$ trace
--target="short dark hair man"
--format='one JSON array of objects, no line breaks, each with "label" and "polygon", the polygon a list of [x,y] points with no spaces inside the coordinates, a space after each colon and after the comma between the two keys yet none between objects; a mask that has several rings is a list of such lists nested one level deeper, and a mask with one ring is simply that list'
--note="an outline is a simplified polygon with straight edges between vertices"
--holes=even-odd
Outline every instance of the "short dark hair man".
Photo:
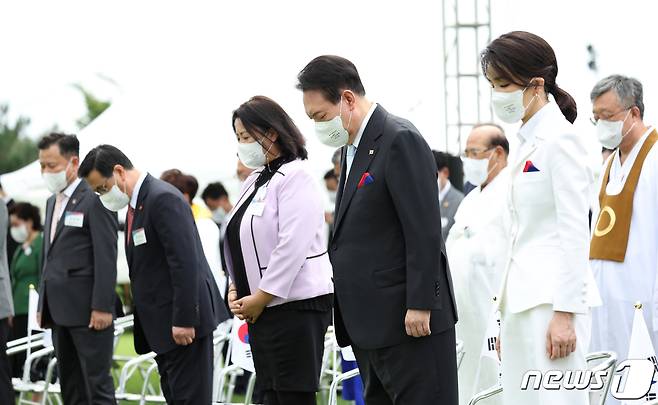
[{"label": "short dark hair man", "polygon": [[[464,195],[458,188],[453,179],[456,177],[463,180],[463,174],[457,172],[462,170],[460,159],[448,153],[439,151],[433,151],[435,161],[437,168],[438,186],[439,190],[438,197],[438,202],[441,207],[441,230],[444,241],[446,240],[449,232],[455,222],[455,215],[460,204],[464,197]],[[455,160],[459,160],[459,165],[455,165]],[[456,180],[461,182],[462,180]]]},{"label": "short dark hair man", "polygon": [[81,164],[80,173],[100,196],[101,202],[109,209],[116,211],[128,206],[125,244],[135,308],[134,338],[136,351],[140,353],[155,352],[163,391],[168,403],[183,404],[207,404],[211,402],[213,361],[213,332],[218,324],[228,318],[226,307],[220,304],[221,298],[203,251],[200,239],[189,204],[178,190],[171,185],[133,167],[131,161],[118,149],[110,145],[100,145],[90,151]]},{"label": "short dark hair man", "polygon": [[115,404],[113,379],[110,373],[112,361],[114,335],[113,320],[115,315],[117,264],[117,239],[118,223],[116,214],[104,208],[88,184],[77,177],[79,162],[79,142],[74,135],[51,133],[41,139],[38,143],[41,172],[47,187],[54,194],[47,200],[44,232],[43,259],[38,316],[43,327],[53,327],[55,347],[64,403],[71,404],[83,403],[106,404]]},{"label": "short dark hair man", "polygon": [[213,219],[217,224],[221,226],[227,214],[231,211],[233,207],[230,201],[229,196],[227,191],[221,182],[214,182],[207,185],[200,196],[210,211],[211,210]]},{"label": "short dark hair man", "polygon": [[303,101],[307,115],[315,121],[316,134],[320,141],[334,148],[342,147],[343,159],[336,203],[333,239],[329,249],[334,271],[336,336],[341,346],[352,345],[365,385],[365,402],[373,404],[457,404],[457,372],[455,350],[456,309],[440,226],[441,216],[437,198],[436,166],[430,148],[413,124],[388,112],[365,97],[365,90],[355,66],[347,59],[336,56],[320,56],[310,62],[298,75],[298,88],[303,91]]}]

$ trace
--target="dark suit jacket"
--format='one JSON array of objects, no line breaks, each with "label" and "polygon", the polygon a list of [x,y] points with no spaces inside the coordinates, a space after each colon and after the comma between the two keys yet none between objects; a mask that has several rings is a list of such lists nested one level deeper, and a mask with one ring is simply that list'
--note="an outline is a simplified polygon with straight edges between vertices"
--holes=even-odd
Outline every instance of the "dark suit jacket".
[{"label": "dark suit jacket", "polygon": [[194,327],[197,338],[206,336],[214,331],[218,324],[229,317],[204,254],[191,209],[181,193],[171,185],[147,175],[140,188],[131,231],[143,229],[147,242],[136,246],[132,235],[125,235],[128,240],[126,250],[135,309],[135,322],[134,335],[136,351],[141,354],[154,351],[160,355],[178,347],[172,338],[172,327]]},{"label": "dark suit jacket", "polygon": [[[50,231],[56,195],[51,196],[47,201],[44,232],[42,277],[41,275],[39,309],[42,314],[42,323],[47,326],[53,323],[59,326],[88,326],[92,309],[115,314],[117,266],[117,237],[118,223],[116,214],[106,209],[86,182],[82,180],[69,199],[57,226],[54,241],[50,244]],[[81,212],[84,216],[82,227],[66,226],[66,213]]]},{"label": "dark suit jacket", "polygon": [[[10,228],[8,225],[7,230],[7,237],[6,241],[7,247],[7,256],[10,262],[13,257],[15,252],[19,245],[19,243],[14,240],[11,236],[10,232]],[[11,199],[6,202],[6,207],[9,211],[15,204],[15,200]]]},{"label": "dark suit jacket", "polygon": [[[457,318],[451,280],[441,233],[441,217],[437,201],[438,189],[435,163],[431,150],[416,128],[408,121],[390,114],[379,105],[371,117],[362,136],[347,179],[341,176],[335,211],[336,215],[333,239],[329,250],[334,272],[336,306],[335,319],[337,338],[340,345],[345,346],[353,343],[363,349],[376,349],[399,344],[414,338],[406,335],[404,321],[407,309],[431,310],[431,332],[437,333],[454,326]],[[375,181],[358,188],[358,184],[366,171]],[[342,173],[346,173],[344,157]]]},{"label": "dark suit jacket", "polygon": [[455,216],[459,206],[464,198],[464,194],[461,192],[453,185],[445,196],[440,208],[441,210],[442,217],[446,219],[446,226],[442,227],[442,236],[445,242],[446,241],[450,230],[455,222]]}]

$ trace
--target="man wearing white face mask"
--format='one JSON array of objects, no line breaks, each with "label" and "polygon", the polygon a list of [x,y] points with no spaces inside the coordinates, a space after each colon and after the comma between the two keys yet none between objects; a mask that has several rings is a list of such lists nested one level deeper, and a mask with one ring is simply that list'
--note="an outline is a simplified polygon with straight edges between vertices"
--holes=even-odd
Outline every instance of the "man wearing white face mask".
[{"label": "man wearing white face mask", "polygon": [[220,303],[221,298],[218,288],[204,254],[201,242],[189,204],[179,190],[167,183],[134,168],[130,160],[118,149],[110,145],[100,145],[89,152],[81,164],[79,173],[100,196],[96,199],[112,212],[127,208],[125,243],[135,309],[134,342],[137,353],[155,352],[163,392],[168,403],[181,404],[210,404],[212,377],[212,360],[213,356],[212,333],[218,324],[228,318],[227,308]]},{"label": "man wearing white face mask", "polygon": [[454,327],[457,317],[451,279],[441,232],[441,209],[437,201],[438,189],[435,162],[430,148],[412,123],[387,112],[383,107],[368,100],[357,69],[348,59],[326,55],[315,58],[299,73],[297,86],[302,92],[306,113],[315,123],[316,137],[330,147],[343,147],[343,157],[335,211],[334,232],[329,251],[334,273],[335,294],[334,311],[336,338],[341,347],[352,345],[364,384],[364,396],[367,405],[406,404],[455,404],[457,400],[457,374]]},{"label": "man wearing white face mask", "polygon": [[615,74],[603,79],[594,86],[591,97],[598,138],[604,147],[615,150],[605,163],[599,184],[598,207],[593,211],[592,236],[590,252],[591,265],[605,304],[593,312],[592,350],[614,350],[623,358],[627,354],[634,312],[633,304],[638,301],[643,303],[643,313],[649,328],[654,347],[658,347],[658,292],[658,252],[655,248],[658,244],[658,145],[658,132],[652,127],[647,127],[643,121],[644,108],[642,84],[635,79]]},{"label": "man wearing white face mask", "polygon": [[115,289],[117,273],[117,237],[118,223],[116,214],[105,209],[87,183],[77,177],[79,162],[79,142],[75,136],[53,133],[42,138],[38,144],[41,169],[46,186],[53,194],[48,200],[46,208],[42,271],[38,317],[43,327],[52,327],[64,403],[69,404],[80,403],[115,404],[113,379],[110,373],[113,349],[113,323],[116,299]]},{"label": "man wearing white face mask", "polygon": [[458,372],[459,378],[460,404],[467,404],[474,394],[496,384],[498,379],[498,364],[482,356],[481,349],[485,340],[490,316],[506,262],[508,240],[502,220],[502,213],[505,209],[509,182],[506,168],[509,151],[509,144],[502,129],[497,124],[482,124],[474,127],[468,138],[462,159],[464,163],[465,180],[476,186],[463,200],[455,216],[455,222],[447,238],[446,247],[452,271],[460,321],[457,325],[457,337],[464,342],[467,349]]},{"label": "man wearing white face mask", "polygon": [[206,205],[211,211],[213,220],[221,227],[228,213],[232,210],[233,206],[230,201],[229,196],[227,191],[221,182],[214,182],[209,184],[208,184],[201,194],[202,199]]}]

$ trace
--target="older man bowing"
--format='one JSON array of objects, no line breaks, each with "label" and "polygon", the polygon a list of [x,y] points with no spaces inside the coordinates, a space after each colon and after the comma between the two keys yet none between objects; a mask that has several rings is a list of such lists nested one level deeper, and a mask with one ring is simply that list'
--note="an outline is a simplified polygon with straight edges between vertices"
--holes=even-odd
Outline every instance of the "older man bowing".
[{"label": "older man bowing", "polygon": [[604,305],[593,310],[592,339],[591,350],[614,350],[623,359],[627,355],[632,327],[635,301],[643,303],[644,315],[655,348],[658,343],[658,276],[658,252],[655,248],[658,244],[658,145],[658,133],[654,128],[646,126],[643,121],[644,109],[642,84],[635,79],[616,74],[603,79],[595,85],[591,93],[593,112],[599,140],[603,146],[615,150],[604,165],[598,191],[599,208],[593,213],[592,236],[590,252],[591,266],[603,300]]},{"label": "older man bowing", "polygon": [[494,124],[482,124],[474,127],[468,138],[463,156],[465,179],[476,187],[463,200],[455,216],[455,224],[451,229],[446,242],[446,247],[453,274],[455,292],[460,319],[456,329],[458,339],[464,341],[466,354],[458,371],[460,404],[467,404],[474,394],[495,384],[498,376],[497,364],[481,360],[481,350],[493,304],[492,299],[498,290],[506,259],[506,234],[502,222],[502,211],[505,207],[508,184],[506,167],[509,150],[509,145],[502,128]]}]

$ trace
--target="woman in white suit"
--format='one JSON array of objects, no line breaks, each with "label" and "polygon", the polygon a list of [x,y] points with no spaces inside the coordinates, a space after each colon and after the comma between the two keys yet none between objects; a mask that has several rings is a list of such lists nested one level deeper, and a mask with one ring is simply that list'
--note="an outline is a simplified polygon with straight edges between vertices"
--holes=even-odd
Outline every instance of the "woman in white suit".
[{"label": "woman in white suit", "polygon": [[500,353],[502,364],[503,403],[508,404],[537,404],[588,405],[588,392],[564,388],[569,385],[568,377],[543,381],[539,389],[532,389],[536,379],[531,379],[527,390],[520,389],[527,370],[538,370],[544,373],[550,370],[586,370],[585,358],[590,338],[591,319],[590,308],[600,301],[588,264],[589,232],[588,223],[589,191],[594,179],[586,164],[587,154],[581,137],[577,135],[573,126],[577,113],[574,99],[556,84],[558,68],[554,52],[548,43],[536,35],[525,32],[510,32],[493,41],[481,54],[482,70],[493,87],[492,102],[496,116],[508,123],[523,122],[519,131],[520,146],[510,166],[511,179],[505,216],[510,235],[509,254],[500,295],[501,322]]}]

